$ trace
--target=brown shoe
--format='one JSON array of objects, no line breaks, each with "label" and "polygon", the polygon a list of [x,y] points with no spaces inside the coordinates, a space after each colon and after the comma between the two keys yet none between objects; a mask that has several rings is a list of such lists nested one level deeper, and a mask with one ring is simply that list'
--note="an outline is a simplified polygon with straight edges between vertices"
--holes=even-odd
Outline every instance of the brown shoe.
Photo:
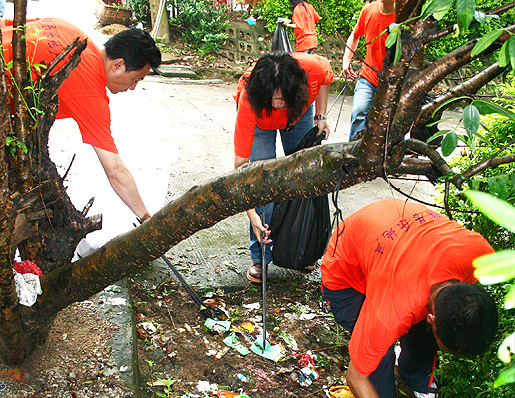
[{"label": "brown shoe", "polygon": [[252,282],[257,283],[261,283],[262,281],[262,263],[258,263],[254,262],[248,269],[247,274],[247,279]]},{"label": "brown shoe", "polygon": [[314,270],[318,264],[316,260],[314,263],[303,268],[304,271],[310,272]]}]

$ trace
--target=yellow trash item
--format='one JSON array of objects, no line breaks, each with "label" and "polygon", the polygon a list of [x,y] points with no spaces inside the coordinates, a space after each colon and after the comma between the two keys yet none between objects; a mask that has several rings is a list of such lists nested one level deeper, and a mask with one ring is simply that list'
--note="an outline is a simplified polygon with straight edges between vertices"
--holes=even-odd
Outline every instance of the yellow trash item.
[{"label": "yellow trash item", "polygon": [[354,398],[353,394],[348,386],[331,386],[329,390],[329,394],[333,397],[340,398]]}]

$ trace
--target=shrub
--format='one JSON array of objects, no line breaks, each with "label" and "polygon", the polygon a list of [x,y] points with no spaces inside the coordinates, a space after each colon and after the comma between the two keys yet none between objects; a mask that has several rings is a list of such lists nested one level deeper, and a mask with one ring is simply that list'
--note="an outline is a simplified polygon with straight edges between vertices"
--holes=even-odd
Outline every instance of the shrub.
[{"label": "shrub", "polygon": [[[497,357],[497,351],[500,344],[513,330],[515,311],[503,309],[504,300],[509,284],[502,284],[485,287],[495,299],[499,312],[499,331],[495,343],[487,354],[478,360],[459,359],[449,354],[441,354],[441,368],[435,372],[441,384],[440,389],[441,395],[445,397],[501,397],[514,396],[514,387],[509,385],[493,389],[494,380],[505,366]],[[483,128],[479,132],[484,136],[485,141],[476,139],[474,151],[466,153],[450,162],[451,167],[462,170],[503,150],[499,155],[511,154],[511,145],[508,149],[502,149],[515,138],[515,122],[496,114],[492,114],[481,118]],[[449,201],[450,208],[460,210],[453,213],[455,220],[483,235],[496,250],[513,249],[515,241],[514,234],[500,226],[478,211],[470,212],[472,205],[458,190],[451,186]],[[512,163],[489,169],[468,181],[469,188],[490,193],[510,203],[515,203],[515,165]],[[505,98],[515,92],[515,82],[513,78],[510,82],[500,87],[499,92]],[[515,106],[515,101],[502,100],[505,107]]]},{"label": "shrub", "polygon": [[227,37],[226,29],[230,23],[225,20],[226,13],[224,11],[225,7],[222,5],[218,8],[213,7],[211,2],[203,0],[180,0],[176,2],[177,10],[177,17],[171,19],[171,22],[179,25],[183,33],[183,38],[195,48],[199,50],[201,57],[212,51],[217,51],[220,45]]}]

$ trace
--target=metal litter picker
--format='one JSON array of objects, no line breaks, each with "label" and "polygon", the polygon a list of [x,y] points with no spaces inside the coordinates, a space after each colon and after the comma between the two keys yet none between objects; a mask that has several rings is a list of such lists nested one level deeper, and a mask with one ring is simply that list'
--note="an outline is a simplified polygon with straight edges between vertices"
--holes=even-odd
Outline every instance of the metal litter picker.
[{"label": "metal litter picker", "polygon": [[[265,353],[266,341],[266,284],[267,272],[266,253],[265,248],[266,250],[266,245],[264,242],[265,238],[265,234],[263,231],[261,234],[261,252],[262,260],[261,258],[262,264],[262,315],[263,331],[262,352]],[[265,215],[264,211],[261,215],[261,222],[264,227],[265,224]]]}]

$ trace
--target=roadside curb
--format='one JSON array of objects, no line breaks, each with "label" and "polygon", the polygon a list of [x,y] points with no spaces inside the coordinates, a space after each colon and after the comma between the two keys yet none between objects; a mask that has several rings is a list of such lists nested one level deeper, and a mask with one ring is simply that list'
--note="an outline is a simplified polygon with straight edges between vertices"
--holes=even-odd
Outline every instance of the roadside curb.
[{"label": "roadside curb", "polygon": [[114,368],[111,370],[114,375],[118,374],[121,382],[134,393],[123,398],[140,398],[140,387],[139,389],[140,376],[137,352],[137,342],[135,324],[133,317],[131,300],[129,295],[127,279],[124,279],[109,286],[95,296],[96,307],[104,318],[113,323],[118,327],[108,340],[108,344],[111,348],[111,358],[114,363]]}]

